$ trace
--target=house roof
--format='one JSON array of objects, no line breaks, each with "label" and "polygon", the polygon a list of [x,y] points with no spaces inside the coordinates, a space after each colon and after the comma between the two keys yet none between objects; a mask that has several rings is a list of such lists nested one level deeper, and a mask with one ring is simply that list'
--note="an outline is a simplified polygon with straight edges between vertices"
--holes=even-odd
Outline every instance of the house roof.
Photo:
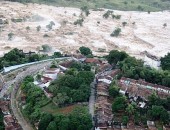
[{"label": "house roof", "polygon": [[102,62],[100,60],[93,58],[86,58],[85,63],[91,63],[100,64]]},{"label": "house roof", "polygon": [[66,61],[60,64],[62,66],[66,68],[70,68],[72,64],[74,61],[70,60],[72,61]]},{"label": "house roof", "polygon": [[8,124],[6,125],[11,125],[9,124],[14,122],[14,117],[13,119],[12,115],[8,115],[4,116],[4,121]]},{"label": "house roof", "polygon": [[81,59],[86,58],[85,56],[81,54],[76,54],[78,55],[73,55],[73,57],[77,59]]}]

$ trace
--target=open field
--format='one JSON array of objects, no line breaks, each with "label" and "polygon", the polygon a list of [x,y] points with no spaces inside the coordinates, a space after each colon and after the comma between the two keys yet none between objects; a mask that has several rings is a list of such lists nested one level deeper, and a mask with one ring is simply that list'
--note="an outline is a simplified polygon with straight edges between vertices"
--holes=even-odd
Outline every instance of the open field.
[{"label": "open field", "polygon": [[60,108],[53,104],[54,103],[50,103],[46,105],[47,106],[42,107],[41,111],[42,109],[42,111],[50,113],[54,115],[59,113],[66,114],[70,113],[74,108],[79,106],[81,105],[72,105],[65,107]]},{"label": "open field", "polygon": [[[107,10],[103,9],[103,11],[96,11],[90,10],[90,14],[88,17],[80,15],[81,13],[80,9],[76,8],[60,7],[49,6],[45,5],[31,4],[26,5],[15,2],[0,2],[0,15],[9,21],[9,24],[5,25],[0,34],[0,56],[12,49],[16,47],[25,51],[38,51],[42,45],[47,44],[52,47],[51,53],[57,50],[60,50],[67,53],[72,53],[76,51],[79,47],[83,46],[87,46],[92,49],[94,54],[99,55],[103,55],[113,49],[116,49],[125,51],[131,55],[140,58],[142,58],[141,52],[146,51],[150,52],[150,53],[159,57],[163,56],[170,51],[170,11],[158,12],[151,12],[149,15],[147,12],[143,12],[127,11],[128,12],[114,10],[114,14],[121,15],[121,19],[113,19],[110,17],[104,20],[103,15]],[[117,37],[111,37],[110,35],[117,27],[121,28],[121,35]],[[83,26],[74,25],[74,21],[83,17],[84,19]],[[46,27],[50,22],[52,20],[55,24],[50,32]],[[13,18],[20,19],[24,19],[24,22],[12,22],[11,19]],[[14,34],[12,40],[8,40],[8,36],[9,32]],[[41,29],[38,33],[36,27],[40,25]],[[122,22],[127,22],[127,25],[124,27],[122,26]],[[100,49],[104,49],[105,53],[99,51]],[[162,27],[166,23],[168,27]],[[43,37],[46,33],[49,37]],[[30,29],[26,30],[29,25]]]},{"label": "open field", "polygon": [[[89,7],[90,8],[105,8],[117,10],[132,11],[132,10],[135,11],[143,10],[146,11],[152,11],[169,10],[170,8],[170,1],[168,0],[129,0],[131,1],[125,0],[29,0],[36,3],[41,3],[58,6],[69,7],[75,7],[79,8],[85,5]],[[24,1],[26,0],[21,0]]]}]

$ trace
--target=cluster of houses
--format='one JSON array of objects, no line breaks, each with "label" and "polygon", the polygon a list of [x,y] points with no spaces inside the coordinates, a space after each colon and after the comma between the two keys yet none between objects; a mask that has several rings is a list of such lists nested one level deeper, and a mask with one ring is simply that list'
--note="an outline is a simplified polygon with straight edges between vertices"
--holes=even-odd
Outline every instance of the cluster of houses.
[{"label": "cluster of houses", "polygon": [[140,80],[136,80],[128,78],[122,77],[119,81],[119,83],[118,83],[121,90],[122,95],[123,94],[127,94],[129,98],[133,98],[131,99],[137,100],[137,98],[141,98],[146,101],[147,101],[148,97],[149,96],[154,92],[161,98],[168,98],[166,97],[170,96],[170,88],[159,85],[154,84],[150,83],[147,82],[141,79]]},{"label": "cluster of houses", "polygon": [[10,103],[9,98],[4,98],[4,100],[0,100],[0,110],[1,110],[4,117],[3,118],[3,122],[5,126],[5,130],[22,130],[22,129],[16,118],[15,118],[13,114],[11,114],[9,106],[10,106]]},{"label": "cluster of houses", "polygon": [[96,95],[95,112],[95,128],[96,130],[100,130],[102,129],[106,130],[111,127],[113,119],[112,107],[112,103],[109,100],[109,92],[108,92],[110,84],[111,84],[113,79],[120,71],[119,69],[114,69],[116,70],[112,70],[101,72],[98,76],[97,74],[96,81]]},{"label": "cluster of houses", "polygon": [[56,77],[60,74],[64,74],[62,73],[64,72],[60,71],[60,68],[44,68],[44,71],[42,73],[44,74],[40,75],[40,76],[39,80],[38,78],[34,78],[36,79],[34,82],[34,84],[38,86],[44,91],[45,95],[49,98],[53,97],[53,94],[51,92],[50,93],[48,88],[50,84],[50,83],[56,79],[58,78]]}]

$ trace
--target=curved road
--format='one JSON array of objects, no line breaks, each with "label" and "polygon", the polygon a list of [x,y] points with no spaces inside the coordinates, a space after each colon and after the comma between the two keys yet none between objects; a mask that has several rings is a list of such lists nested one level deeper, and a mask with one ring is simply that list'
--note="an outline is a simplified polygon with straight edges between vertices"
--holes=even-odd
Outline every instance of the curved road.
[{"label": "curved road", "polygon": [[31,75],[36,73],[45,67],[50,65],[51,62],[48,62],[46,63],[34,65],[28,68],[24,71],[17,75],[16,78],[11,81],[7,82],[8,85],[12,85],[12,84],[14,85],[13,90],[11,93],[11,107],[14,115],[23,129],[24,130],[33,130],[32,126],[25,120],[21,112],[20,111],[19,107],[18,109],[18,104],[16,100],[16,94],[18,90],[20,82],[22,82],[22,81],[26,76]]}]

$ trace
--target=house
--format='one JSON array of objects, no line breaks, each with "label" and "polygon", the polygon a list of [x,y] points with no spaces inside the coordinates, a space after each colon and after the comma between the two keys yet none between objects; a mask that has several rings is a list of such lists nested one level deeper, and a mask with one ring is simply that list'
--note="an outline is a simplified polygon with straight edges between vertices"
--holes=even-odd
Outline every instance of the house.
[{"label": "house", "polygon": [[73,57],[73,60],[82,62],[86,60],[86,57],[85,56],[81,54],[76,54],[78,55],[73,55],[72,59]]},{"label": "house", "polygon": [[148,130],[158,130],[155,125],[154,121],[147,121]]},{"label": "house", "polygon": [[3,114],[5,115],[9,115],[10,113],[8,106],[5,105],[0,107]]},{"label": "house", "polygon": [[98,68],[98,72],[102,72],[107,71],[112,69],[112,66],[109,64],[103,64]]},{"label": "house", "polygon": [[4,124],[6,127],[12,125],[10,124],[15,123],[14,118],[13,119],[12,115],[5,115],[3,120]]},{"label": "house", "polygon": [[163,128],[163,130],[170,130],[170,125],[164,125]]},{"label": "house", "polygon": [[119,81],[119,83],[118,83],[121,90],[126,92],[126,94],[127,92],[129,97],[138,97],[138,96],[145,100],[149,99],[148,98],[148,96],[150,96],[153,92],[157,93],[160,98],[167,98],[165,97],[170,96],[170,88],[163,86],[150,83],[147,82],[143,80],[136,80],[128,78],[122,77]]},{"label": "house", "polygon": [[99,59],[91,58],[85,58],[87,59],[83,62],[91,64],[100,65],[102,63]]},{"label": "house", "polygon": [[45,87],[44,90],[45,95],[49,98],[52,98],[53,96],[53,95],[49,90],[49,89]]},{"label": "house", "polygon": [[59,65],[60,68],[65,71],[66,70],[71,67],[71,66],[74,61],[72,59],[71,61],[67,61],[63,62],[60,64]]}]

